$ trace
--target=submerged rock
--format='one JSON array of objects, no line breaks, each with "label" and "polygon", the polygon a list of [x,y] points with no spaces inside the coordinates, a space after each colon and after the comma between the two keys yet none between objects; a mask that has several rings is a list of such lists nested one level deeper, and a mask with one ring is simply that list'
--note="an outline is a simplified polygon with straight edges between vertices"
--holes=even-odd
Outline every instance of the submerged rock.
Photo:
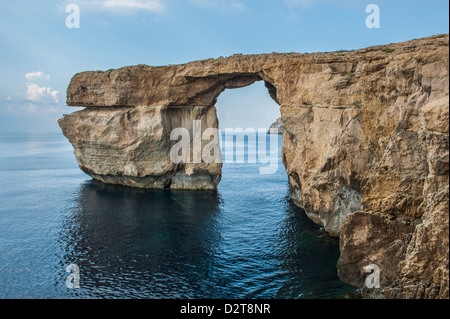
[{"label": "submerged rock", "polygon": [[[73,146],[81,169],[94,178],[107,183],[147,188],[214,189],[220,181],[222,164],[190,163],[173,164],[168,153],[176,142],[170,139],[171,129],[182,127],[193,134],[193,119],[202,122],[202,130],[219,127],[214,106],[223,90],[247,86],[259,80],[264,81],[271,97],[280,105],[283,133],[282,159],[288,174],[292,201],[307,211],[308,216],[331,234],[340,238],[341,257],[338,266],[341,279],[363,289],[363,295],[391,298],[449,298],[449,216],[448,212],[449,190],[449,57],[447,34],[422,39],[346,52],[303,54],[285,54],[241,55],[162,67],[140,65],[107,71],[82,72],[74,76],[67,91],[67,105],[87,107],[81,111],[65,116],[58,123]],[[370,263],[380,267],[381,289],[365,290],[366,268]]]}]

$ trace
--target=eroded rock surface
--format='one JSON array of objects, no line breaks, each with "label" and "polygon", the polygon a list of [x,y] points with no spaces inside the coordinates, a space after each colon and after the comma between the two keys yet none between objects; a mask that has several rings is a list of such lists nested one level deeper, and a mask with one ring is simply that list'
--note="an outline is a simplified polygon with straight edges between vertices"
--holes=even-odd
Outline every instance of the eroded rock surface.
[{"label": "eroded rock surface", "polygon": [[67,105],[87,107],[60,120],[60,126],[74,147],[81,169],[93,177],[104,182],[139,187],[193,189],[214,189],[217,185],[216,176],[221,174],[221,163],[173,164],[167,154],[176,141],[170,141],[170,131],[179,125],[192,131],[192,120],[200,120],[204,129],[218,126],[214,105],[218,96],[226,89],[243,87],[260,80],[264,81],[272,98],[280,105],[281,116],[284,126],[282,159],[288,173],[292,200],[306,210],[310,218],[334,236],[340,236],[341,257],[338,266],[340,279],[362,288],[366,279],[365,266],[376,263],[380,268],[381,288],[376,290],[364,289],[364,296],[394,298],[449,298],[449,216],[448,212],[449,186],[449,65],[448,34],[423,39],[347,52],[296,54],[238,55],[164,67],[134,66],[108,71],[83,72],[74,76],[67,91]]},{"label": "eroded rock surface", "polygon": [[[174,129],[182,127],[188,130],[192,138],[194,138],[194,121],[199,121],[201,132],[208,128],[217,128],[218,124],[215,107],[145,107],[118,107],[113,109],[104,107],[87,108],[64,117],[59,123],[64,133],[72,144],[81,169],[94,178],[105,183],[122,185],[131,187],[164,189],[164,188],[193,190],[200,189],[215,189],[217,185],[216,177],[221,174],[222,163],[194,163],[193,150],[191,146],[189,163],[174,163],[171,158],[170,152],[178,140],[171,140],[171,134]],[[202,142],[202,147],[207,143]]]}]

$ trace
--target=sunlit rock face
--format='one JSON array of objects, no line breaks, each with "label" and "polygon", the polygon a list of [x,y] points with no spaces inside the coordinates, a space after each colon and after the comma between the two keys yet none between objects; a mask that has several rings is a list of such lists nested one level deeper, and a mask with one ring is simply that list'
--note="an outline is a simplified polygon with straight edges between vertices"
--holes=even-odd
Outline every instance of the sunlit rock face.
[{"label": "sunlit rock face", "polygon": [[[59,122],[65,135],[73,145],[81,170],[102,182],[144,188],[215,189],[220,181],[222,163],[197,163],[193,160],[196,152],[193,145],[188,163],[173,163],[169,153],[177,141],[170,139],[172,129],[183,126],[190,134],[194,145],[194,120],[201,124],[199,135],[207,129],[219,127],[214,106],[219,95],[226,89],[245,87],[257,81],[264,81],[271,97],[279,104],[283,126],[283,142],[282,159],[288,173],[292,200],[307,211],[308,216],[332,235],[340,238],[341,256],[338,267],[341,279],[356,286],[365,287],[365,267],[373,263],[380,268],[381,289],[371,290],[364,287],[363,294],[369,297],[405,298],[448,298],[449,229],[448,206],[449,170],[449,66],[448,34],[413,41],[346,52],[299,54],[238,55],[163,67],[141,65],[106,71],[83,72],[74,76],[67,91],[67,105],[87,107],[81,111],[65,116]],[[219,142],[212,139],[201,142],[201,147]]]},{"label": "sunlit rock face", "polygon": [[[191,141],[194,137],[194,121],[198,121],[201,134],[208,127],[217,128],[218,124],[215,107],[170,107],[141,106],[137,107],[119,107],[114,109],[103,107],[88,108],[66,116],[59,122],[64,134],[72,144],[81,169],[94,178],[105,183],[122,185],[141,188],[172,189],[213,189],[217,188],[216,176],[221,174],[221,163],[194,163],[192,146],[190,149],[190,160],[180,163],[174,162],[170,154],[177,141],[171,139],[171,134],[174,129],[182,127],[188,130]],[[206,144],[200,140],[202,147]]]}]

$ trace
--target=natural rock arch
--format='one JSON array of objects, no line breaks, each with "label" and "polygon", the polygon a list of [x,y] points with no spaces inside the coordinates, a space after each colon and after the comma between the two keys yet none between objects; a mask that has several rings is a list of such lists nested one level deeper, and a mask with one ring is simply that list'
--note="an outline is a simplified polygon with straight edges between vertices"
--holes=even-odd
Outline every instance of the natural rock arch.
[{"label": "natural rock arch", "polygon": [[361,287],[365,280],[364,267],[374,263],[380,266],[382,286],[380,293],[388,297],[449,297],[448,249],[449,139],[448,119],[449,87],[448,34],[403,43],[374,47],[355,51],[307,54],[238,55],[164,67],[136,66],[106,71],[83,72],[74,76],[67,91],[67,105],[87,107],[81,111],[65,116],[59,123],[65,135],[73,145],[81,169],[102,182],[138,187],[164,188],[168,186],[181,189],[214,189],[213,177],[221,172],[221,164],[198,164],[174,165],[168,155],[172,143],[169,139],[171,129],[182,126],[192,131],[192,120],[200,120],[203,127],[218,127],[214,104],[220,93],[227,88],[243,87],[261,79],[266,82],[271,95],[279,105],[284,126],[283,159],[289,178],[292,198],[297,205],[304,207],[310,217],[335,236],[340,236],[341,256],[338,267],[342,280]]}]

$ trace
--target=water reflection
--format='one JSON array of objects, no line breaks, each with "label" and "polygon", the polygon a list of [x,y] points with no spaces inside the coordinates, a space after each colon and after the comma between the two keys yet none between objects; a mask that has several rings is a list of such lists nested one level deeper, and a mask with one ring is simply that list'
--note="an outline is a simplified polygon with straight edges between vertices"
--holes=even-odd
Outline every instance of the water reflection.
[{"label": "water reflection", "polygon": [[309,220],[301,209],[292,204],[288,197],[278,199],[278,208],[252,215],[234,207],[240,200],[249,205],[241,195],[232,203],[223,203],[219,192],[160,191],[144,190],[107,185],[94,181],[88,181],[81,186],[74,211],[64,222],[60,237],[60,244],[63,248],[59,270],[72,263],[78,264],[81,271],[81,290],[61,290],[61,293],[74,297],[106,298],[339,298],[353,289],[339,281],[336,272],[336,263],[339,256],[337,242]]},{"label": "water reflection", "polygon": [[208,277],[215,258],[221,237],[217,229],[216,216],[220,199],[217,192],[200,192],[152,191],[105,185],[95,181],[90,181],[82,185],[77,199],[78,205],[73,215],[65,222],[61,237],[62,244],[65,245],[65,253],[62,257],[62,264],[76,263],[81,268],[81,282],[82,288],[78,293],[93,297],[150,298],[190,298],[210,296],[215,287],[201,279]]}]

